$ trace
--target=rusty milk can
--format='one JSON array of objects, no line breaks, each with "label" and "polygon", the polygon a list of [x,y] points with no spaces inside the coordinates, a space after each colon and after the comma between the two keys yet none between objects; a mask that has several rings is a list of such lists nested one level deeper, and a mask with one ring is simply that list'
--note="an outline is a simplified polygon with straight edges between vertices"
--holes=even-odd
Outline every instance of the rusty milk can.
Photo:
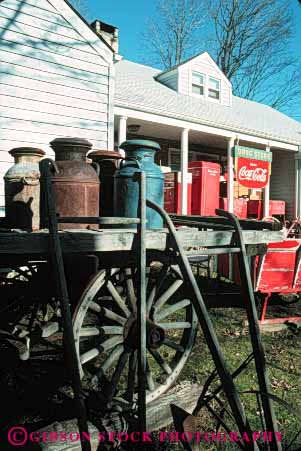
[{"label": "rusty milk can", "polygon": [[[56,210],[60,217],[99,217],[99,186],[100,184],[98,176],[95,170],[91,165],[86,163],[86,154],[92,148],[92,144],[88,140],[80,138],[56,138],[50,144],[55,153],[55,159],[59,172],[53,176],[53,185],[55,196]],[[60,229],[67,228],[87,228],[88,224],[78,224],[64,223],[60,225]]]},{"label": "rusty milk can", "polygon": [[14,228],[26,229],[34,231],[40,229],[40,179],[39,162],[45,154],[44,150],[28,147],[13,148],[9,153],[14,157],[15,163],[6,173],[4,177],[5,187],[6,222],[7,227]]},{"label": "rusty milk can", "polygon": [[100,179],[100,200],[99,207],[101,216],[110,217],[114,215],[113,201],[114,195],[114,174],[118,166],[118,162],[122,158],[119,152],[114,151],[102,150],[97,150],[99,151],[94,151],[88,154],[88,158],[90,158],[99,165],[100,171],[99,177]]}]

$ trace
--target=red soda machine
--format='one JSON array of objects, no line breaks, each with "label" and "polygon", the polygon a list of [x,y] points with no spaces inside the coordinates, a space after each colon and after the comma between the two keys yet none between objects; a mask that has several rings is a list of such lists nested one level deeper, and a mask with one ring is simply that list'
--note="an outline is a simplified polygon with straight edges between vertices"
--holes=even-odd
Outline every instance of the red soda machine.
[{"label": "red soda machine", "polygon": [[206,161],[194,161],[188,163],[189,172],[192,173],[192,196],[191,211],[192,215],[212,216],[216,216],[215,210],[219,208],[220,175],[221,169],[220,164]]},{"label": "red soda machine", "polygon": [[[182,187],[181,178],[181,172],[169,172],[164,174],[164,209],[169,213],[181,214],[181,185]],[[190,215],[191,213],[191,200],[192,178],[192,174],[188,172],[187,177],[187,214]]]}]

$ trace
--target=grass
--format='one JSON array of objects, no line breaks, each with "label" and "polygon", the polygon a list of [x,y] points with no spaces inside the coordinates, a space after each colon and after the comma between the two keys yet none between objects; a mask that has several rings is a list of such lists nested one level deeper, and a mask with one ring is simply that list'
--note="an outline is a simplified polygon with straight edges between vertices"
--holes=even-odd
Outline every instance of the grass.
[{"label": "grass", "polygon": [[[271,385],[273,394],[295,407],[301,408],[301,359],[300,330],[289,329],[280,332],[263,334],[262,339],[266,354]],[[210,311],[211,315],[223,352],[230,370],[234,371],[252,351],[248,330],[245,326],[246,315],[244,311],[239,309],[215,309]],[[188,380],[203,385],[214,368],[210,354],[201,331],[199,331],[196,343],[191,355],[181,375],[181,380]],[[235,380],[253,430],[262,431],[259,409],[256,400],[256,395],[243,393],[252,390],[258,390],[254,361],[252,362],[242,374]],[[274,403],[279,430],[284,436],[284,442],[286,446],[292,441],[300,427],[300,419],[278,403]],[[214,429],[214,423],[207,411],[202,410],[199,417],[199,431],[209,431]],[[239,449],[232,443],[209,444],[203,443],[200,448],[203,451],[221,451]],[[301,446],[301,435],[294,443],[291,449],[295,450]],[[179,444],[169,444],[168,450],[182,449]],[[237,427],[233,426],[233,431],[237,431]]]}]

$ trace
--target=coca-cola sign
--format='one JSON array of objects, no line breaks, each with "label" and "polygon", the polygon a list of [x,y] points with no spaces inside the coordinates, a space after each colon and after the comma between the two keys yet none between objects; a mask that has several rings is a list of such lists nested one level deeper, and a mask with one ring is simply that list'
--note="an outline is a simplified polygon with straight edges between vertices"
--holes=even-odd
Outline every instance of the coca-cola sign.
[{"label": "coca-cola sign", "polygon": [[268,184],[269,176],[269,167],[270,163],[268,161],[258,160],[246,158],[237,158],[236,173],[237,180],[240,185],[247,187],[251,189],[257,189],[264,188]]}]

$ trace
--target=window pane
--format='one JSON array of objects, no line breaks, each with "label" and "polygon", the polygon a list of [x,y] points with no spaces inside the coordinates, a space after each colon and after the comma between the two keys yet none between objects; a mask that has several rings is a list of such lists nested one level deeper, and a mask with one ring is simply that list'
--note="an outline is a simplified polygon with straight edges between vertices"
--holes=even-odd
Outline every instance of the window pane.
[{"label": "window pane", "polygon": [[210,77],[209,80],[209,88],[211,88],[218,91],[220,90],[220,81],[216,79]]},{"label": "window pane", "polygon": [[219,100],[220,96],[220,92],[212,89],[209,89],[208,91],[208,95],[211,99],[212,98]]},{"label": "window pane", "polygon": [[192,75],[192,82],[196,84],[202,84],[204,83],[204,79],[203,75],[199,73],[193,72]]},{"label": "window pane", "polygon": [[192,92],[199,95],[203,95],[204,91],[203,86],[193,85],[192,86]]}]

